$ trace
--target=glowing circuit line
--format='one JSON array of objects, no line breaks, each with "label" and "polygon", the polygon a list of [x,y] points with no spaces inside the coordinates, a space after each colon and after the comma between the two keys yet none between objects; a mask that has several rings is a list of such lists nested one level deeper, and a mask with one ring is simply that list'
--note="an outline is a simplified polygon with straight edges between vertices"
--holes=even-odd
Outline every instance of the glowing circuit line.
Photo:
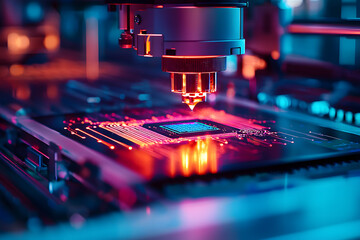
[{"label": "glowing circuit line", "polygon": [[276,136],[271,136],[274,138],[284,141],[292,143],[294,143],[294,141],[292,140],[283,139],[283,138]]},{"label": "glowing circuit line", "polygon": [[138,140],[138,139],[133,137],[126,133],[121,132],[120,130],[114,129],[110,126],[106,126],[106,127],[100,125],[99,127],[100,127],[104,129],[120,136],[131,141],[140,146],[143,146],[147,144],[143,142]]},{"label": "glowing circuit line", "polygon": [[321,138],[313,135],[307,134],[300,132],[294,130],[281,127],[280,128],[290,131],[294,132],[308,136],[316,138],[322,140],[327,141],[327,139]]},{"label": "glowing circuit line", "polygon": [[82,139],[86,139],[86,137],[78,134],[75,132],[77,130],[72,130],[71,128],[67,127],[66,129],[73,135],[74,135],[81,138]]},{"label": "glowing circuit line", "polygon": [[132,148],[132,147],[126,144],[116,140],[105,135],[101,133],[90,128],[86,128],[89,130],[94,132],[99,135],[104,137],[116,143],[129,149],[130,151]]},{"label": "glowing circuit line", "polygon": [[306,139],[312,141],[314,140],[309,138],[308,138],[294,135],[282,132],[277,132],[277,133],[286,135],[297,138],[301,138]]},{"label": "glowing circuit line", "polygon": [[97,142],[105,145],[111,149],[114,149],[115,147],[109,143],[102,140],[82,130],[78,128],[74,129],[77,131],[79,131],[84,134],[96,140],[97,140]]},{"label": "glowing circuit line", "polygon": [[309,133],[314,134],[320,136],[322,136],[334,139],[338,140],[342,140],[342,139],[327,135],[321,133],[317,133],[315,132],[309,131]]}]

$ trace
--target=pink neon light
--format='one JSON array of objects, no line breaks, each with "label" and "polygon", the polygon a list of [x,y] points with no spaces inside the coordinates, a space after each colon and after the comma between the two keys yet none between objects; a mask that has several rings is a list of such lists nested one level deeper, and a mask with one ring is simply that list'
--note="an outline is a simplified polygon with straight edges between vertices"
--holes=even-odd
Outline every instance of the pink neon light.
[{"label": "pink neon light", "polygon": [[345,27],[326,25],[319,25],[321,24],[315,25],[307,25],[293,24],[288,27],[288,32],[293,33],[314,34],[319,34],[340,35],[360,35],[360,28],[358,27]]}]

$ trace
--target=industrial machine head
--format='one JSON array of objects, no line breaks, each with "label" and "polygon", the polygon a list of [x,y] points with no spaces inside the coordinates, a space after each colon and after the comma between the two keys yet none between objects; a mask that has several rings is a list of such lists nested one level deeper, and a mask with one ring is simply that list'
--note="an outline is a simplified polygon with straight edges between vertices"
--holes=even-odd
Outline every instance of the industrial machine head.
[{"label": "industrial machine head", "polygon": [[122,48],[134,48],[139,56],[150,57],[162,57],[162,70],[170,73],[171,79],[172,92],[182,94],[182,101],[187,104],[192,110],[198,102],[205,101],[207,93],[215,93],[217,88],[217,73],[226,69],[226,56],[243,54],[245,50],[245,41],[243,37],[243,7],[247,7],[247,1],[241,0],[198,0],[194,1],[182,0],[171,0],[167,1],[161,0],[109,0],[109,9],[116,9],[116,5],[119,5],[119,27],[124,30],[118,42]]}]

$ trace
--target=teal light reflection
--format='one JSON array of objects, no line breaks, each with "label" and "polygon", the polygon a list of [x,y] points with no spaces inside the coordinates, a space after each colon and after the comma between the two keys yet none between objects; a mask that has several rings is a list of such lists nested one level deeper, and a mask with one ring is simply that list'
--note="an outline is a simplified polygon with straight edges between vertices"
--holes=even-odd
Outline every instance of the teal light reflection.
[{"label": "teal light reflection", "polygon": [[43,17],[44,13],[42,8],[40,4],[37,2],[30,2],[26,7],[26,14],[29,19],[29,20],[34,21],[40,21]]},{"label": "teal light reflection", "polygon": [[290,107],[291,105],[291,101],[290,97],[289,97],[285,95],[280,95],[276,97],[276,104],[279,108],[286,109]]}]

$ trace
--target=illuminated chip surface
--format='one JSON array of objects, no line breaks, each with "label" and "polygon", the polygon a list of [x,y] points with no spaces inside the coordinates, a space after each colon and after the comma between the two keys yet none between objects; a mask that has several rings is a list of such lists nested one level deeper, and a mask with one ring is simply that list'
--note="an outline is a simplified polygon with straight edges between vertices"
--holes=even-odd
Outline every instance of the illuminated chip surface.
[{"label": "illuminated chip surface", "polygon": [[179,134],[190,133],[203,132],[214,131],[219,130],[219,128],[207,125],[203,123],[199,122],[186,122],[188,123],[183,123],[167,125],[162,125],[159,127]]}]

